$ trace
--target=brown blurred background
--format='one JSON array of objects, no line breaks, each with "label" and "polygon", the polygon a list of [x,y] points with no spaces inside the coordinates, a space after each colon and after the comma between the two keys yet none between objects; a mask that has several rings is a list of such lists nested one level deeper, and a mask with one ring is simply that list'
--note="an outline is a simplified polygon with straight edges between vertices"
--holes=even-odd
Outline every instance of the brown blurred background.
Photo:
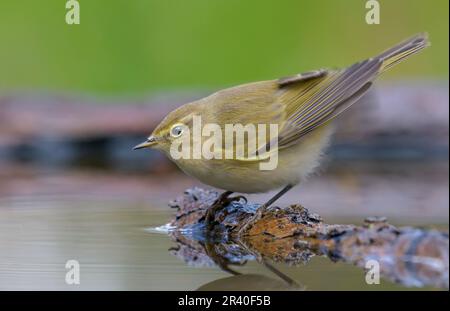
[{"label": "brown blurred background", "polygon": [[[297,187],[281,199],[280,205],[298,202],[323,216],[327,222],[361,222],[365,216],[386,215],[391,223],[442,228],[448,230],[449,179],[448,150],[449,125],[448,62],[448,0],[425,1],[415,0],[381,1],[381,24],[368,26],[365,22],[365,1],[298,0],[222,1],[196,0],[187,1],[113,0],[80,1],[81,25],[65,24],[65,1],[22,1],[0,2],[0,289],[68,289],[60,277],[66,258],[80,258],[90,266],[84,289],[193,289],[218,276],[219,272],[194,273],[166,253],[170,243],[166,237],[149,236],[141,228],[165,224],[174,213],[165,204],[185,189],[200,183],[183,174],[161,154],[152,150],[132,151],[133,146],[145,139],[167,112],[178,106],[223,88],[247,82],[270,79],[324,67],[342,67],[374,55],[418,32],[428,31],[432,46],[391,70],[378,80],[372,92],[339,119],[334,141],[327,152],[322,169],[306,183]],[[345,289],[366,288],[359,271],[318,262],[309,269],[290,271],[304,277],[314,289]],[[271,193],[249,196],[252,201],[264,202]]]}]

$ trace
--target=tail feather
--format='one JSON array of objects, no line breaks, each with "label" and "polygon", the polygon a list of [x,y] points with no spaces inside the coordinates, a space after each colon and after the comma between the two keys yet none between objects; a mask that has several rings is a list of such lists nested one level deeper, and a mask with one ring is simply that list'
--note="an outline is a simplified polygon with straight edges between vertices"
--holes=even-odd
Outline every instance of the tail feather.
[{"label": "tail feather", "polygon": [[383,72],[389,69],[393,66],[399,63],[408,57],[412,55],[417,53],[426,47],[430,46],[427,33],[420,33],[411,38],[408,39],[387,50],[376,57],[378,59],[382,60],[382,65],[379,72]]}]

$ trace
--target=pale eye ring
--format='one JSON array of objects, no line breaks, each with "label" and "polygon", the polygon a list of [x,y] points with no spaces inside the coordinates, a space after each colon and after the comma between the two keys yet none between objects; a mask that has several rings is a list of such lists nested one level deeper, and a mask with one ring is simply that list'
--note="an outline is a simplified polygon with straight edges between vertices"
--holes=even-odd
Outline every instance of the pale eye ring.
[{"label": "pale eye ring", "polygon": [[176,125],[172,127],[170,133],[171,136],[176,138],[181,136],[183,134],[184,130],[184,126],[182,125]]}]

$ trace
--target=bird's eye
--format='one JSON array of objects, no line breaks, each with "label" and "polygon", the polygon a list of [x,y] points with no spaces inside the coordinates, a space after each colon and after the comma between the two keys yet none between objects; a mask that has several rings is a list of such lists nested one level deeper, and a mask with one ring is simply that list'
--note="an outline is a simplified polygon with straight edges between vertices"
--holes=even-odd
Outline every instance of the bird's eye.
[{"label": "bird's eye", "polygon": [[181,136],[183,132],[184,129],[183,126],[179,125],[177,125],[173,127],[172,128],[170,132],[171,136],[176,138],[177,137]]}]

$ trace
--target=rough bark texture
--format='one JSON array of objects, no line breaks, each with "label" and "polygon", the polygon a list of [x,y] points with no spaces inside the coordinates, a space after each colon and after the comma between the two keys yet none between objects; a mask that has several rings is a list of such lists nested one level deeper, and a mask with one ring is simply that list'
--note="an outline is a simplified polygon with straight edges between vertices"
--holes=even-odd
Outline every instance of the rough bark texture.
[{"label": "rough bark texture", "polygon": [[[252,216],[258,205],[247,203],[243,200],[231,202],[216,214],[215,225],[208,230],[204,224],[205,212],[214,203],[218,196],[217,192],[194,188],[185,191],[184,195],[169,204],[178,210],[170,225],[177,228],[170,233],[179,246],[172,251],[190,264],[201,265],[218,264],[222,269],[233,273],[228,264],[243,264],[250,259],[261,261],[268,260],[293,264],[305,263],[314,255],[325,256],[334,261],[341,261],[354,264],[366,270],[369,260],[376,260],[379,264],[381,275],[395,282],[408,286],[432,286],[448,288],[449,248],[448,234],[434,230],[426,230],[407,227],[397,228],[387,223],[386,218],[367,218],[362,226],[325,224],[319,215],[310,212],[305,208],[297,204],[282,208],[273,208],[260,219],[253,223]],[[252,222],[240,235],[239,230],[249,222]]]}]

